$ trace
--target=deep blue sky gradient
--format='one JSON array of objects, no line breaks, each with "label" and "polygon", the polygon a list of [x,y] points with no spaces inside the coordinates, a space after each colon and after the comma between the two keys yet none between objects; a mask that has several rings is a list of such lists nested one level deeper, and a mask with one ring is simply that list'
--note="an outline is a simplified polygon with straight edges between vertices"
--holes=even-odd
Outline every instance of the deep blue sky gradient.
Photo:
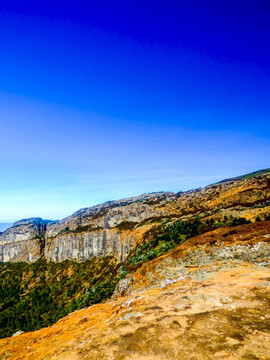
[{"label": "deep blue sky gradient", "polygon": [[51,2],[11,1],[0,4],[0,129],[1,133],[0,152],[1,175],[0,182],[0,221],[12,221],[23,217],[38,216],[49,218],[61,218],[80,208],[108,200],[160,190],[179,191],[206,185],[218,180],[263,168],[269,167],[270,139],[270,29],[269,25],[270,1],[147,1]]}]

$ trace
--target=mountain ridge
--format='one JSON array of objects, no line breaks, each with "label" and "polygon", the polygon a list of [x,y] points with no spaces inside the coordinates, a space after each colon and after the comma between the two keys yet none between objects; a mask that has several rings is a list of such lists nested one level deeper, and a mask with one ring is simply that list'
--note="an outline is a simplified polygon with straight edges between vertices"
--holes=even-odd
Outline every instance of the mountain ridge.
[{"label": "mountain ridge", "polygon": [[0,337],[13,336],[0,340],[0,358],[7,360],[43,360],[47,359],[64,360],[108,359],[117,360],[144,359],[155,360],[184,359],[191,360],[220,359],[237,360],[252,359],[267,360],[270,352],[269,302],[270,256],[270,174],[266,173],[216,184],[209,187],[176,193],[160,192],[153,194],[119,200],[81,209],[59,222],[44,221],[38,218],[24,219],[0,235],[0,278]]},{"label": "mountain ridge", "polygon": [[[230,178],[227,178],[216,183],[212,184],[213,185],[219,184],[221,183],[234,181],[241,180],[258,176],[270,173],[270,168],[268,168],[259,170],[253,172],[238,176]],[[212,185],[207,185],[210,186]]]},{"label": "mountain ridge", "polygon": [[151,227],[151,223],[176,219],[188,220],[196,215],[206,219],[211,217],[217,219],[229,215],[234,217],[239,216],[255,222],[256,216],[268,216],[270,198],[269,193],[270,175],[266,169],[265,172],[259,171],[259,175],[227,182],[223,182],[202,188],[177,193],[167,192],[160,192],[136,196],[108,202],[85,208],[80,209],[64,219],[57,221],[43,220],[39,218],[25,219],[19,221],[0,235],[0,261],[25,261],[32,262],[43,256],[49,260],[56,261],[61,261],[66,259],[83,261],[94,256],[107,255],[115,256],[119,261],[123,261],[133,246],[137,242],[148,225]]},{"label": "mountain ridge", "polygon": [[31,220],[31,219],[55,223],[58,222],[64,221],[71,218],[71,217],[79,215],[85,211],[93,210],[94,211],[101,208],[105,208],[108,206],[131,202],[139,201],[139,200],[157,195],[161,195],[166,194],[174,195],[183,193],[187,193],[195,191],[213,186],[227,182],[235,181],[258,176],[270,173],[270,168],[266,168],[242,175],[230,178],[227,178],[215,183],[209,184],[202,188],[201,187],[184,191],[173,192],[171,191],[160,191],[148,193],[144,193],[142,194],[115,200],[110,200],[88,207],[81,208],[75,211],[70,215],[62,219],[58,220],[43,219],[39,217],[26,218],[18,220],[13,223],[0,223],[1,224],[9,224],[13,226],[23,222]]}]

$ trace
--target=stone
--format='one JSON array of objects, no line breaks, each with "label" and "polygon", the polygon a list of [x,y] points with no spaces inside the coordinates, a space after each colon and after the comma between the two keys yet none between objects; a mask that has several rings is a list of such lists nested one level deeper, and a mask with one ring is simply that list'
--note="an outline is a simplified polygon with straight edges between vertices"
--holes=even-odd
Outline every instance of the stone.
[{"label": "stone", "polygon": [[20,335],[24,333],[24,331],[20,330],[19,330],[13,334],[12,337],[14,337]]},{"label": "stone", "polygon": [[216,357],[222,357],[222,358],[230,356],[230,353],[227,352],[223,350],[218,352],[217,352],[213,355]]},{"label": "stone", "polygon": [[238,345],[240,344],[240,341],[236,339],[229,337],[227,337],[226,340],[227,344],[231,346]]}]

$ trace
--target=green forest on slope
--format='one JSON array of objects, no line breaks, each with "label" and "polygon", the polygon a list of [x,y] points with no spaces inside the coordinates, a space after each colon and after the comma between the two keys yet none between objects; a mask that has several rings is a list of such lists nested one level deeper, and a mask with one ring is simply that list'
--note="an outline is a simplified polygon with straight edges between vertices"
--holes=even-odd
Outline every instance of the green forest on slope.
[{"label": "green forest on slope", "polygon": [[18,330],[25,331],[33,331],[51,325],[64,316],[75,310],[98,303],[110,298],[119,279],[112,274],[116,274],[116,260],[111,257],[103,257],[99,258],[95,258],[80,263],[72,261],[65,261],[58,263],[48,262],[43,258],[34,263],[30,264],[21,262],[17,263],[0,263],[0,338],[10,336]]}]

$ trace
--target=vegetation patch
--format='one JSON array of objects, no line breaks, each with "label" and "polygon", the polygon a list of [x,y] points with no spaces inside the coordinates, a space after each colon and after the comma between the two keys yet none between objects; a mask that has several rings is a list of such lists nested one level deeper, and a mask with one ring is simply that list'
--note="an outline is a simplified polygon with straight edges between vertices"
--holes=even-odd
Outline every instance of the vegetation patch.
[{"label": "vegetation patch", "polygon": [[[221,227],[242,225],[252,222],[242,217],[236,218],[231,217],[229,218],[225,216],[223,220],[216,221],[211,218],[205,221],[201,221],[199,217],[196,217],[188,221],[179,220],[169,224],[165,222],[147,231],[144,235],[145,240],[142,244],[138,245],[134,251],[130,253],[126,262],[130,267],[138,265],[158,257],[164,254],[190,238],[216,229]],[[262,221],[259,218],[255,221]]]},{"label": "vegetation patch", "polygon": [[210,186],[221,184],[225,182],[232,181],[243,180],[248,179],[270,173],[270,169],[268,168],[269,169],[264,169],[250,173],[244,175],[231,178],[225,179],[221,181],[207,186],[208,187],[212,187]]},{"label": "vegetation patch", "polygon": [[[91,224],[87,224],[89,225],[79,225],[74,229],[70,229],[68,226],[61,230],[59,234],[73,233],[77,234],[76,233],[88,232],[95,231],[102,229],[102,228],[98,226],[94,226]],[[58,235],[51,237],[52,238],[57,236]]]},{"label": "vegetation patch", "polygon": [[144,200],[143,203],[149,205],[154,205],[158,204],[163,200],[165,199],[161,198],[155,198],[157,199]]},{"label": "vegetation patch", "polygon": [[76,228],[75,229],[70,231],[70,232],[75,233],[80,233],[84,232],[97,231],[101,229],[102,229],[102,228],[98,226],[94,226],[90,224],[91,225],[80,225]]},{"label": "vegetation patch", "polygon": [[[137,265],[153,259],[162,255],[175,247],[184,241],[191,237],[195,236],[199,234],[199,227],[201,223],[199,219],[195,219],[192,221],[177,221],[171,224],[167,225],[165,224],[149,231],[148,234],[154,236],[150,241],[146,241],[139,245],[137,247],[134,253],[127,261],[127,265]],[[154,230],[154,235],[151,234]]]},{"label": "vegetation patch", "polygon": [[125,220],[123,221],[114,227],[121,231],[130,230],[132,230],[137,224],[137,222],[127,221]]},{"label": "vegetation patch", "polygon": [[142,226],[154,223],[159,223],[163,221],[169,221],[169,219],[171,219],[180,216],[175,214],[170,214],[172,215],[164,216],[153,216],[145,219],[141,221],[138,225],[138,226]]},{"label": "vegetation patch", "polygon": [[116,260],[112,257],[102,257],[100,258],[94,258],[81,263],[70,261],[65,261],[58,263],[48,262],[44,259],[41,259],[36,262],[31,264],[23,263],[0,263],[0,338],[6,337],[10,336],[19,330],[26,332],[36,330],[53,324],[61,318],[74,311],[81,308],[105,301],[110,298],[119,279],[126,275],[126,271],[124,267],[120,268],[120,275],[117,277],[117,269]]}]

